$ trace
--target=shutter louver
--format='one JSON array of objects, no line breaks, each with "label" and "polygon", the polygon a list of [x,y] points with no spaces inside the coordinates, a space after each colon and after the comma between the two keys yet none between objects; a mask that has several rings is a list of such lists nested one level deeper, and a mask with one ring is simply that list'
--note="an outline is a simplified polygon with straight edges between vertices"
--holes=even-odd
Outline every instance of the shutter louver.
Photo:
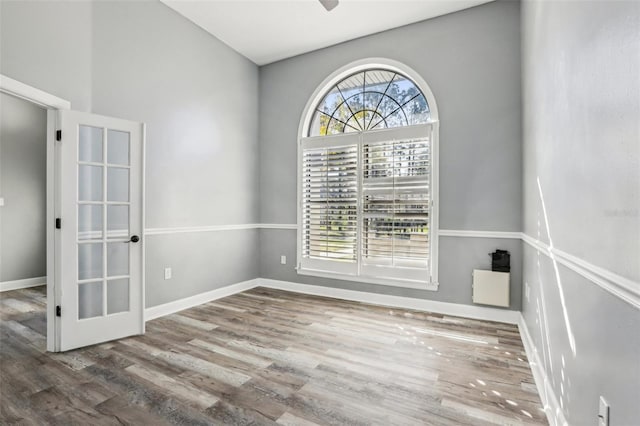
[{"label": "shutter louver", "polygon": [[357,216],[358,196],[358,145],[348,145],[350,146],[304,149],[302,161],[302,224],[303,258],[355,263],[357,255],[357,232],[358,220]]},{"label": "shutter louver", "polygon": [[417,268],[427,269],[429,261],[430,159],[429,139],[425,138],[397,141],[363,143],[363,174],[362,191],[362,265]]}]

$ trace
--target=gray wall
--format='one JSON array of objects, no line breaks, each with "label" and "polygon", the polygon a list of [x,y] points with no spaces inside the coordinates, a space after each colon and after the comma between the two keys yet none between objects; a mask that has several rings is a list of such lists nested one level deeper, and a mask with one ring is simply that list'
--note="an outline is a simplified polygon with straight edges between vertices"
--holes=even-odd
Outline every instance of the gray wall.
[{"label": "gray wall", "polygon": [[46,110],[26,101],[4,94],[0,94],[0,196],[5,199],[5,206],[0,208],[0,282],[28,279],[46,276],[46,229],[45,225],[46,209]]},{"label": "gray wall", "polygon": [[[299,122],[306,103],[318,85],[335,70],[353,61],[369,57],[384,57],[402,62],[419,73],[429,85],[436,98],[440,119],[440,227],[444,229],[510,231],[521,231],[521,221],[520,12],[519,2],[499,1],[359,39],[268,65],[260,68],[260,220],[265,223],[296,223],[296,146]],[[468,239],[440,237],[440,290],[436,293],[428,291],[414,292],[393,287],[371,286],[299,276],[295,273],[295,230],[261,230],[260,273],[262,277],[392,294],[402,294],[457,303],[471,304],[471,271],[474,267],[487,269],[490,265],[488,253],[500,247],[512,251],[511,310],[520,308],[521,276],[520,242],[516,240]],[[288,265],[279,265],[279,254],[288,254]]]},{"label": "gray wall", "polygon": [[[524,229],[527,234],[588,262],[634,281],[640,286],[640,58],[640,3],[636,1],[551,2],[526,0],[522,5],[523,39]],[[523,301],[523,315],[543,365],[570,424],[597,424],[598,396],[603,395],[611,405],[611,425],[636,425],[640,416],[640,331],[640,313],[638,309],[526,245],[524,251],[524,283],[531,289]]]},{"label": "gray wall", "polygon": [[40,1],[26,2],[15,0],[1,0],[0,6],[0,69],[3,74],[67,100],[71,102],[74,109],[84,111],[91,110],[91,12],[92,4],[87,2]]},{"label": "gray wall", "polygon": [[[257,193],[258,146],[257,141],[258,72],[257,66],[159,2],[140,1],[124,2],[25,2],[1,1],[0,5],[2,50],[0,58],[0,73],[72,101],[72,108],[147,123],[146,228],[161,228],[223,225],[256,222],[258,218]],[[178,235],[150,235],[147,239],[147,307],[153,306],[258,276],[257,259],[253,254],[258,244],[258,233],[252,229],[228,232],[188,233]],[[173,267],[173,279],[165,281],[162,274],[165,267]]]}]

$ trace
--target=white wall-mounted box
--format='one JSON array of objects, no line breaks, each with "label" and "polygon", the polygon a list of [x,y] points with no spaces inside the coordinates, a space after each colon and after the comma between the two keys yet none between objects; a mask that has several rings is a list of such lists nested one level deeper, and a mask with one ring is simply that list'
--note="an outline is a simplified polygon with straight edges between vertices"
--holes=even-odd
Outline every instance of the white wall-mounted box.
[{"label": "white wall-mounted box", "polygon": [[509,291],[510,273],[506,272],[498,272],[474,269],[473,274],[473,286],[472,297],[473,303],[504,307],[509,307]]}]

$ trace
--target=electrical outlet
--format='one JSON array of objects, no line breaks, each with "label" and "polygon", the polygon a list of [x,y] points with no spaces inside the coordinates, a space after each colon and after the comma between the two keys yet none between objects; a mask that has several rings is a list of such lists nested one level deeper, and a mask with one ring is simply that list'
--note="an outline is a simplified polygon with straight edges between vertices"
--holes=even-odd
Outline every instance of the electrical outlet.
[{"label": "electrical outlet", "polygon": [[525,296],[527,301],[529,301],[530,295],[530,288],[529,283],[525,281]]},{"label": "electrical outlet", "polygon": [[598,422],[598,426],[609,426],[609,405],[605,399],[601,396],[600,395],[599,403]]},{"label": "electrical outlet", "polygon": [[168,267],[164,269],[164,279],[167,280],[168,280],[172,278],[172,268]]},{"label": "electrical outlet", "polygon": [[0,207],[3,207],[5,203],[4,198],[2,197],[0,197]]},{"label": "electrical outlet", "polygon": [[285,255],[281,255],[281,257],[280,261],[282,265],[285,265],[287,261],[286,257]]}]

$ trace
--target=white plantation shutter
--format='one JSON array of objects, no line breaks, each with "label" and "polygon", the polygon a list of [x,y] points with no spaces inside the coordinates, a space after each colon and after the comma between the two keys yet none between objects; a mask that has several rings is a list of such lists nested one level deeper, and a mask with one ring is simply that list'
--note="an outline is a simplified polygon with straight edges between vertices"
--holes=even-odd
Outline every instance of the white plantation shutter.
[{"label": "white plantation shutter", "polygon": [[430,279],[432,233],[431,229],[432,195],[432,124],[330,136],[303,138],[301,142],[300,173],[301,204],[300,217],[300,269],[338,274],[344,274],[403,282],[428,283]]},{"label": "white plantation shutter", "polygon": [[429,138],[423,138],[376,142],[362,142],[362,171],[362,273],[366,275],[385,276],[402,279],[424,280],[428,278],[429,257],[430,167],[430,153]]},{"label": "white plantation shutter", "polygon": [[[335,137],[327,144],[326,138],[322,141],[316,141],[316,146],[311,142],[303,144],[302,163],[302,252],[304,266],[316,269],[336,269],[342,272],[353,273],[357,272],[358,194],[358,146],[355,142],[358,138],[348,137]],[[331,264],[341,264],[338,266],[331,266]]]}]

